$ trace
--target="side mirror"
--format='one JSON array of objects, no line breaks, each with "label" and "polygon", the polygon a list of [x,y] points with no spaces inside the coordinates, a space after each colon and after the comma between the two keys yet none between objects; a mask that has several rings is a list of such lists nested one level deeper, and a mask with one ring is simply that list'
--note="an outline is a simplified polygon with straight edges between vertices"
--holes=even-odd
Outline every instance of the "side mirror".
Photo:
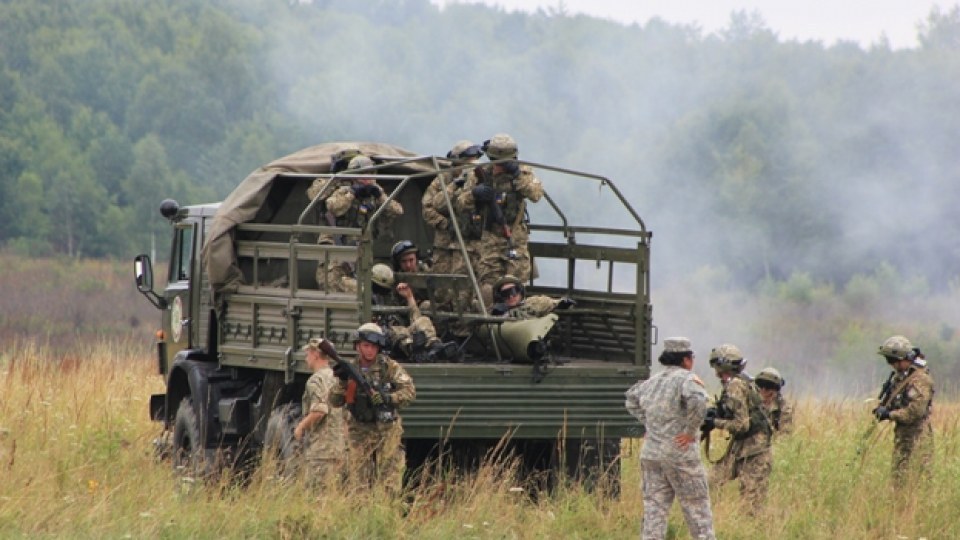
[{"label": "side mirror", "polygon": [[148,255],[144,254],[140,254],[135,257],[134,262],[134,271],[137,290],[147,298],[153,305],[159,309],[165,309],[167,306],[167,300],[157,295],[153,290],[154,283],[153,278],[152,264]]}]

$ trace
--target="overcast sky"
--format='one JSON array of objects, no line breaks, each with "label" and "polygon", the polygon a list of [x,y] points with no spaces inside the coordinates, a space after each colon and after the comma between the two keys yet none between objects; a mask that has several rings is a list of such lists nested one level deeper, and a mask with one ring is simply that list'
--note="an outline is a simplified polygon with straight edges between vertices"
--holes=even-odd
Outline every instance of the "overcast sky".
[{"label": "overcast sky", "polygon": [[[778,34],[782,41],[794,39],[820,41],[829,47],[839,39],[857,42],[865,47],[878,41],[881,35],[886,35],[892,48],[917,47],[917,23],[924,21],[934,6],[939,6],[944,13],[958,3],[954,0],[669,0],[481,0],[485,4],[498,5],[510,11],[517,10],[535,11],[538,7],[555,8],[562,4],[568,13],[582,13],[626,23],[645,23],[655,16],[671,23],[697,24],[708,34],[726,26],[733,11],[759,12],[769,28]],[[442,5],[448,3],[480,3],[479,0],[431,0],[435,4]]]}]

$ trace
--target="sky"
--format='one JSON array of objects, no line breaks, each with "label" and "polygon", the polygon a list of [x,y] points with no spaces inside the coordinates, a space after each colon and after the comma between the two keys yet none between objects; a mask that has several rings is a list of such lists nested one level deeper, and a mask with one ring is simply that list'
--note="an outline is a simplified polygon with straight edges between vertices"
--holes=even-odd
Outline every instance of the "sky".
[{"label": "sky", "polygon": [[932,1],[928,0],[482,0],[431,0],[434,4],[443,5],[447,3],[482,3],[500,6],[509,11],[519,10],[534,11],[539,7],[547,9],[563,5],[569,14],[579,13],[620,22],[645,24],[650,18],[658,17],[673,24],[698,24],[706,35],[727,26],[731,13],[736,11],[759,12],[767,27],[779,35],[780,40],[819,41],[828,47],[839,40],[856,42],[865,48],[879,41],[884,34],[893,49],[917,47],[917,25],[925,20],[935,5],[945,12],[958,3],[953,0]]}]

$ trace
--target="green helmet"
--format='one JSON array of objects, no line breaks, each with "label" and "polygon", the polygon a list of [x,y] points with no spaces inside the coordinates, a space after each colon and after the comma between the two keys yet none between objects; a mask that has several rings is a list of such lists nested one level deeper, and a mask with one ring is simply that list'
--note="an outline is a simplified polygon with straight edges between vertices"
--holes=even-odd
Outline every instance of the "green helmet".
[{"label": "green helmet", "polygon": [[484,142],[482,149],[491,160],[516,159],[518,154],[518,149],[516,141],[508,134],[501,133],[495,135],[490,139]]},{"label": "green helmet", "polygon": [[388,290],[393,288],[395,282],[393,270],[388,265],[381,263],[376,263],[371,269],[371,280],[373,284]]},{"label": "green helmet", "polygon": [[906,359],[911,359],[915,355],[912,344],[906,337],[900,335],[896,335],[888,338],[879,348],[878,354],[887,358],[899,360]]},{"label": "green helmet", "polygon": [[350,160],[361,154],[360,148],[354,144],[347,144],[341,149],[335,152],[331,156],[331,172],[340,172],[346,169]]},{"label": "green helmet", "polygon": [[354,340],[355,343],[359,341],[366,341],[374,344],[382,348],[387,345],[387,338],[380,326],[375,323],[370,322],[362,325],[357,330]]},{"label": "green helmet", "polygon": [[739,348],[732,344],[723,344],[711,350],[709,361],[710,366],[715,369],[725,372],[740,372],[745,367],[746,362]]},{"label": "green helmet", "polygon": [[775,368],[769,367],[760,371],[755,378],[757,385],[761,387],[769,387],[770,384],[777,390],[781,389],[785,384],[785,381],[780,374]]},{"label": "green helmet", "polygon": [[493,286],[493,293],[495,301],[503,301],[507,298],[502,297],[501,290],[505,285],[511,284],[515,286],[522,298],[524,296],[525,290],[522,281],[517,277],[508,274],[497,280]]}]

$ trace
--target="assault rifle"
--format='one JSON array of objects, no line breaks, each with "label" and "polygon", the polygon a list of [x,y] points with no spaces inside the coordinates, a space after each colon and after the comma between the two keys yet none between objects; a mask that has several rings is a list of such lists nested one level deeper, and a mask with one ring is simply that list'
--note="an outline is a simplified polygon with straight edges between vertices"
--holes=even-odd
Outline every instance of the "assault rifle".
[{"label": "assault rifle", "polygon": [[[874,418],[860,436],[857,443],[855,453],[855,459],[859,458],[862,463],[866,453],[873,441],[873,436],[875,432],[880,424],[880,419]],[[878,402],[878,407],[873,409],[874,411],[881,406],[885,406],[885,403],[890,399],[893,388],[893,381],[897,371],[892,371],[883,385],[877,398]]]},{"label": "assault rifle", "polygon": [[[519,257],[513,242],[511,227],[506,222],[505,217],[499,203],[496,199],[486,202],[489,208],[489,214],[495,224],[502,229],[501,231],[507,242],[507,249],[506,254],[510,260],[515,260]],[[489,174],[483,166],[477,166],[474,170],[478,180],[478,185],[493,185],[489,178]]]},{"label": "assault rifle", "polygon": [[332,342],[321,337],[318,347],[326,356],[335,362],[334,366],[335,370],[345,370],[349,380],[353,380],[356,384],[359,390],[365,393],[372,399],[379,394],[381,404],[376,406],[376,411],[377,421],[381,423],[391,423],[396,420],[396,416],[392,408],[387,404],[382,391],[373,387],[363,376],[355,365],[341,359],[338,354]]}]

